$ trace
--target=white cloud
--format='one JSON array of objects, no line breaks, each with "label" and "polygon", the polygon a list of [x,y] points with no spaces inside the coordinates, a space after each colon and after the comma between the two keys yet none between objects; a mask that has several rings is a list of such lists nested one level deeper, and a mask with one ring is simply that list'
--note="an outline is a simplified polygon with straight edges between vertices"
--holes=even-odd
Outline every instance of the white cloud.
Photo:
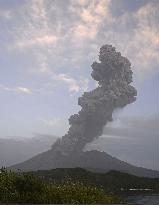
[{"label": "white cloud", "polygon": [[75,5],[74,1],[73,1],[71,6],[71,10],[77,14],[80,20],[75,26],[73,32],[74,32],[74,36],[75,40],[76,38],[82,40],[94,39],[97,35],[100,30],[100,27],[104,21],[112,21],[112,17],[109,11],[110,0],[103,0],[97,1],[99,0],[95,0],[93,1],[77,1]]},{"label": "white cloud", "polygon": [[19,87],[15,88],[15,91],[24,93],[31,94],[32,93],[31,89],[24,87]]},{"label": "white cloud", "polygon": [[86,6],[87,5],[89,1],[87,0],[78,0],[74,1],[72,0],[72,3],[82,6]]},{"label": "white cloud", "polygon": [[0,18],[4,18],[5,19],[10,20],[12,16],[12,12],[9,10],[2,10],[1,8],[0,13]]},{"label": "white cloud", "polygon": [[53,127],[60,126],[61,122],[61,119],[57,117],[58,118],[49,119],[45,119],[41,118],[40,120],[43,124],[45,126],[49,127]]},{"label": "white cloud", "polygon": [[79,24],[76,28],[75,26],[74,33],[75,38],[82,39],[82,40],[84,39],[88,39],[86,38],[91,39],[92,39],[96,37],[97,32],[97,28],[92,26],[92,27],[87,25]]},{"label": "white cloud", "polygon": [[61,83],[62,82],[63,84],[63,82],[67,84],[68,88],[70,93],[75,93],[80,91],[83,92],[88,91],[89,85],[89,79],[87,78],[82,77],[81,75],[77,81],[76,79],[72,77],[67,74],[62,73],[57,75],[52,73],[52,79],[56,80]]},{"label": "white cloud", "polygon": [[[46,47],[55,45],[58,40],[58,36],[56,35],[56,31],[53,32],[49,25],[49,20],[50,20],[47,16],[47,12],[45,4],[47,2],[43,0],[31,0],[28,2],[26,2],[19,12],[18,10],[16,18],[20,17],[23,18],[23,23],[21,24],[16,25],[13,35],[15,41],[11,47],[11,48],[18,49],[23,49],[23,51],[27,50],[29,48],[34,48],[37,46]],[[36,52],[38,52],[37,49]]]},{"label": "white cloud", "polygon": [[159,11],[159,4],[151,2],[144,5],[134,12],[125,12],[122,16],[117,16],[112,28],[109,32],[105,32],[105,38],[114,43],[117,48],[126,56],[130,59],[131,63],[132,63],[134,72],[137,79],[144,79],[150,73],[154,73],[159,71],[158,65],[159,63],[158,53],[159,45],[159,26],[158,22],[159,14],[158,9]]},{"label": "white cloud", "polygon": [[90,79],[81,77],[79,82],[80,88],[80,90],[85,92],[88,91],[89,85],[89,80]]},{"label": "white cloud", "polygon": [[36,61],[37,66],[33,69],[31,70],[37,73],[44,74],[51,74],[52,72],[50,68],[49,69],[48,57],[45,53],[41,52],[37,52],[35,55]]},{"label": "white cloud", "polygon": [[128,139],[126,140],[130,140],[134,139],[126,136],[124,136],[110,135],[103,134],[102,137],[103,138],[107,139],[107,138],[119,140],[123,140]]},{"label": "white cloud", "polygon": [[56,80],[62,81],[66,83],[68,85],[70,93],[71,92],[77,92],[81,89],[80,88],[76,80],[68,75],[66,74],[60,74],[54,77],[55,79],[56,77]]},{"label": "white cloud", "polygon": [[[28,72],[32,72],[46,76],[50,79],[50,76],[66,84],[70,92],[78,92],[83,89],[80,77],[85,75],[83,65],[90,61],[98,58],[97,55],[98,50],[101,45],[107,43],[112,43],[121,51],[123,55],[127,56],[133,64],[133,68],[137,77],[139,73],[144,76],[149,72],[158,71],[159,58],[158,58],[159,36],[158,38],[159,28],[155,23],[154,19],[158,19],[158,6],[150,2],[150,3],[143,6],[138,10],[134,12],[126,12],[122,15],[117,16],[113,16],[110,7],[113,1],[107,0],[93,0],[95,1],[87,0],[70,0],[66,8],[62,7],[62,3],[54,2],[47,0],[32,0],[25,3],[14,17],[23,19],[21,23],[15,26],[12,34],[14,42],[11,46],[18,50],[23,51],[26,56],[31,53],[33,57],[34,65],[30,68],[28,68]],[[71,69],[74,69],[77,68],[81,71],[83,69],[82,74],[80,73],[79,77],[75,79],[66,73],[71,73]],[[85,88],[88,88],[88,84],[85,80]],[[62,74],[58,74],[60,69],[62,69]]]},{"label": "white cloud", "polygon": [[34,38],[34,37],[31,39],[25,39],[21,41],[18,41],[15,45],[16,49],[17,47],[21,49],[24,48],[29,48],[35,46],[45,46],[49,45],[50,46],[51,44],[55,44],[57,41],[57,37],[52,35],[46,35],[42,36],[38,37],[38,36]]},{"label": "white cloud", "polygon": [[5,90],[3,91],[8,91],[22,93],[31,94],[32,92],[32,90],[28,88],[19,86],[20,87],[9,87],[2,85],[0,85],[0,89]]},{"label": "white cloud", "polygon": [[156,19],[159,18],[159,12],[158,14],[159,6],[159,5],[153,4],[154,3],[149,3],[139,9],[133,16],[133,17],[137,22],[136,21],[136,26],[132,40],[129,43],[128,51],[130,54],[135,64],[137,74],[138,72],[143,76],[148,73],[156,71],[157,68],[156,65],[159,64],[158,52],[159,44],[159,26],[157,22],[155,23]]}]

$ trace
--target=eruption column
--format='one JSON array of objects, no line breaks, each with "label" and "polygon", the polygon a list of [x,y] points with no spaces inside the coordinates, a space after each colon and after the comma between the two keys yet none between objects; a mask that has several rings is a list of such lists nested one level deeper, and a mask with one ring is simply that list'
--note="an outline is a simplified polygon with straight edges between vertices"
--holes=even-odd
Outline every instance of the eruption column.
[{"label": "eruption column", "polygon": [[58,139],[52,147],[53,151],[59,152],[62,154],[67,155],[73,152],[82,152],[86,144],[92,141],[101,135],[103,131],[103,127],[108,123],[106,122],[112,121],[112,115],[113,111],[117,108],[121,108],[135,101],[137,93],[136,89],[130,85],[132,81],[132,74],[131,65],[129,61],[126,57],[121,56],[121,52],[116,52],[116,50],[113,46],[109,45],[105,45],[100,48],[99,62],[93,62],[92,67],[92,71],[91,75],[94,80],[98,81],[98,87],[90,92],[85,92],[82,97],[78,98],[78,103],[82,108],[77,115],[76,113],[70,117],[69,120],[70,127],[68,133],[64,135],[61,139]]}]

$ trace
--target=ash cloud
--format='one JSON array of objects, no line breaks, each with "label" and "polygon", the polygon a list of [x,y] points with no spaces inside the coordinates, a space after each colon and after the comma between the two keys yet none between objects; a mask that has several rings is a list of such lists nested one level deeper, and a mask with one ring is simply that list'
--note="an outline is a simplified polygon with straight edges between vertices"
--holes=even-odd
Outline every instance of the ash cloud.
[{"label": "ash cloud", "polygon": [[115,47],[111,45],[105,45],[100,48],[99,58],[99,62],[93,62],[92,67],[92,71],[91,75],[93,79],[97,81],[99,86],[95,89],[89,92],[85,92],[78,100],[78,103],[82,108],[78,113],[73,115],[69,118],[69,122],[70,126],[68,133],[64,135],[61,139],[58,139],[52,147],[52,151],[59,152],[62,154],[67,155],[73,152],[83,152],[84,147],[95,139],[102,135],[103,131],[103,127],[110,121],[112,121],[112,113],[118,108],[122,108],[128,104],[133,103],[136,99],[137,92],[134,87],[130,85],[132,81],[132,74],[131,65],[129,61],[126,57],[121,56],[121,53],[116,51]]}]

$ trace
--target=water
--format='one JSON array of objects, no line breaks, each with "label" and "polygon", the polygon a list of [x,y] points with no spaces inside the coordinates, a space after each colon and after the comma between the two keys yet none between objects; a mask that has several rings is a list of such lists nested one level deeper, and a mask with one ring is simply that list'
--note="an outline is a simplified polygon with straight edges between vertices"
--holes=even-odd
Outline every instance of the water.
[{"label": "water", "polygon": [[159,195],[152,195],[154,196],[150,195],[152,196],[132,196],[128,197],[127,201],[131,204],[132,203],[139,205],[159,205]]}]

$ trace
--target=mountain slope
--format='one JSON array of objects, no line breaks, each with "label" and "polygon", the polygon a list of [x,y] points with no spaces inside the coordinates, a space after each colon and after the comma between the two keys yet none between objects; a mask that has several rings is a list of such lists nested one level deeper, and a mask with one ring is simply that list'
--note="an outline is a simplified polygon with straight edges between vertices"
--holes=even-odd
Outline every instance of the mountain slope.
[{"label": "mountain slope", "polygon": [[96,171],[101,172],[107,172],[111,170],[116,170],[136,175],[137,176],[155,177],[159,177],[159,172],[157,171],[152,170],[134,166],[111,156],[108,154],[104,152],[95,151],[88,151],[80,153],[73,153],[69,155],[62,155],[59,153],[52,150],[48,151],[40,154],[22,163],[10,167],[10,169],[18,170],[19,169],[24,171],[41,170],[47,170],[57,168],[71,168],[78,167],[85,168],[88,170]]},{"label": "mountain slope", "polygon": [[54,142],[57,138],[57,137],[50,135],[41,135],[39,134],[32,138],[13,137],[7,138],[0,138],[0,167],[5,166],[10,166],[14,164],[22,162],[36,155],[49,149]]}]

